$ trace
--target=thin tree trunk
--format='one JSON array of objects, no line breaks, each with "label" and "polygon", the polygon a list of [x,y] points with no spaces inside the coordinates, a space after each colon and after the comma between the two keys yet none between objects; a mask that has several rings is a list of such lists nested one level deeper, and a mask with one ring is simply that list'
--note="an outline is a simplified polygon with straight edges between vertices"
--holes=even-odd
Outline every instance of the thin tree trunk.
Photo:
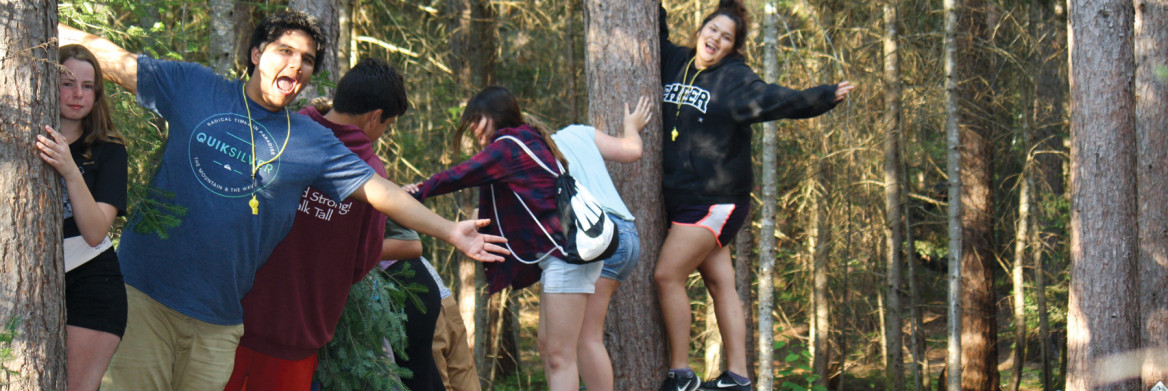
[{"label": "thin tree trunk", "polygon": [[[1018,391],[1021,382],[1022,372],[1026,356],[1026,338],[1027,334],[1025,312],[1024,269],[1027,243],[1029,238],[1030,208],[1031,201],[1029,177],[1033,174],[1025,174],[1020,183],[1019,208],[1015,240],[1014,260],[1012,270],[1014,325],[1015,330],[1013,359],[1014,363],[1012,371],[1011,390]],[[1027,159],[1026,166],[1030,167],[1031,159]]]},{"label": "thin tree trunk", "polygon": [[[1031,216],[1032,224],[1035,228],[1032,237],[1031,257],[1034,262],[1033,282],[1039,321],[1040,358],[1042,366],[1041,380],[1044,390],[1052,389],[1050,354],[1049,350],[1050,340],[1049,315],[1047,311],[1044,258],[1042,247],[1043,242],[1037,216],[1042,211],[1039,207]],[[1026,179],[1031,182],[1031,189],[1037,188],[1033,185],[1036,180],[1037,175],[1030,175]]]},{"label": "thin tree trunk", "polygon": [[724,348],[716,319],[714,308],[714,302],[712,296],[707,293],[705,306],[704,355],[704,369],[703,378],[713,378],[717,376],[725,369]]},{"label": "thin tree trunk", "polygon": [[947,391],[961,391],[961,360],[962,356],[961,313],[961,293],[962,289],[961,272],[962,231],[961,226],[961,182],[960,169],[961,165],[959,116],[956,75],[956,35],[959,7],[958,0],[944,0],[944,53],[946,132],[948,188],[948,228],[949,244],[948,269],[947,354],[946,367],[948,371],[945,375],[947,382],[946,387]]},{"label": "thin tree trunk", "polygon": [[[758,286],[758,375],[757,379],[758,389],[768,391],[773,390],[774,376],[773,360],[774,354],[773,318],[772,313],[774,305],[774,269],[776,248],[775,233],[776,200],[777,188],[774,168],[776,164],[777,125],[773,120],[763,125],[762,187],[762,205],[760,214]],[[776,0],[768,0],[764,15],[764,79],[768,82],[776,82],[778,77],[777,36],[778,17]]]},{"label": "thin tree trunk", "polygon": [[812,337],[812,373],[819,375],[815,384],[824,385],[828,375],[828,371],[830,323],[830,311],[828,303],[828,291],[827,262],[830,231],[828,227],[828,212],[829,194],[825,163],[819,158],[812,164],[814,176],[810,180],[814,202],[811,231],[814,232],[812,242],[809,247],[812,252],[812,266],[811,271],[813,283],[812,295],[813,299],[812,308],[815,321],[815,326]]},{"label": "thin tree trunk", "polygon": [[338,72],[342,75],[348,72],[357,60],[356,54],[357,52],[355,45],[356,41],[356,25],[354,22],[354,13],[355,11],[354,2],[359,0],[338,0],[338,18],[337,22],[338,32],[338,36],[336,42],[336,61]]},{"label": "thin tree trunk", "polygon": [[[1034,4],[1030,8],[1032,34],[1037,44],[1031,59],[1032,68],[1038,70],[1033,101],[1031,141],[1027,142],[1034,147],[1035,170],[1028,178],[1036,205],[1059,201],[1064,195],[1063,146],[1062,130],[1067,120],[1064,108],[1068,88],[1066,78],[1066,23],[1051,22],[1064,15],[1053,12],[1061,9]],[[1032,211],[1034,239],[1031,251],[1035,266],[1034,275],[1034,288],[1039,319],[1040,359],[1042,363],[1042,383],[1045,390],[1054,390],[1053,376],[1056,365],[1052,365],[1051,358],[1054,354],[1065,357],[1060,350],[1051,352],[1052,343],[1046,299],[1045,249],[1053,249],[1060,244],[1059,238],[1065,236],[1060,227],[1053,224],[1054,218],[1045,214],[1043,208],[1039,207]]]},{"label": "thin tree trunk", "polygon": [[1068,363],[1066,387],[1068,391],[1093,390],[1133,390],[1140,386],[1138,368],[1133,375],[1120,364],[1127,359],[1126,355],[1139,347],[1140,332],[1137,266],[1139,254],[1138,243],[1137,153],[1136,110],[1132,87],[1135,70],[1132,41],[1134,12],[1131,2],[1103,2],[1071,0],[1069,17],[1072,119],[1071,124],[1071,274],[1068,311]]},{"label": "thin tree trunk", "polygon": [[902,284],[902,249],[903,237],[900,202],[902,198],[899,167],[901,167],[898,142],[900,138],[901,124],[901,89],[898,50],[897,9],[898,1],[890,0],[883,4],[883,20],[885,27],[885,33],[883,39],[884,71],[883,76],[885,89],[884,102],[884,168],[885,202],[886,274],[887,310],[885,324],[887,359],[885,363],[888,389],[900,391],[905,388],[902,348],[903,307],[900,300],[900,291]]},{"label": "thin tree trunk", "polygon": [[58,53],[56,38],[57,8],[55,3],[3,0],[0,4],[6,15],[0,29],[0,87],[4,92],[0,111],[0,188],[5,198],[0,206],[0,269],[0,335],[6,336],[0,346],[11,358],[0,362],[0,390],[62,390],[66,388],[64,269],[61,243],[62,199],[60,176],[39,158],[35,144],[37,135],[45,135],[44,126],[49,125],[59,129],[58,87],[59,83]]},{"label": "thin tree trunk", "polygon": [[[747,221],[735,238],[734,246],[735,258],[735,277],[737,290],[744,307],[745,324],[748,325],[745,342],[747,350],[747,368],[755,368],[756,356],[749,349],[755,345],[755,334],[749,326],[754,325],[754,315],[753,311],[755,299],[753,294],[752,273],[754,269],[753,242],[753,228],[752,219],[748,217]],[[756,377],[752,370],[743,375],[750,377],[754,382]]]},{"label": "thin tree trunk", "polygon": [[[667,368],[664,329],[651,278],[665,234],[666,223],[660,186],[662,171],[660,150],[661,138],[660,122],[652,121],[641,133],[644,145],[644,155],[637,163],[609,165],[609,170],[616,179],[617,188],[636,219],[637,228],[641,239],[642,257],[635,270],[614,296],[606,322],[606,342],[613,360],[615,390],[648,390],[658,388]],[[610,132],[620,128],[624,103],[640,96],[661,97],[659,50],[658,2],[645,0],[586,0],[584,4],[586,32],[586,73],[589,100],[588,123]],[[655,109],[654,118],[659,118],[660,112]]]},{"label": "thin tree trunk", "polygon": [[1142,371],[1142,389],[1149,389],[1159,381],[1168,381],[1168,235],[1168,156],[1168,89],[1156,75],[1157,68],[1168,64],[1168,49],[1162,45],[1168,40],[1168,0],[1134,0],[1135,7],[1134,34],[1136,70],[1135,86],[1136,100],[1136,112],[1138,211],[1139,254],[1137,259],[1139,280],[1141,341],[1144,352]]},{"label": "thin tree trunk", "polygon": [[918,288],[916,267],[918,260],[915,249],[915,241],[909,204],[906,195],[912,187],[906,162],[908,139],[903,129],[898,133],[901,156],[900,163],[900,172],[902,180],[900,205],[902,209],[904,229],[908,287],[909,291],[908,306],[911,324],[909,337],[913,364],[911,367],[913,376],[913,389],[920,391],[927,390],[930,380],[930,371],[928,359],[924,352],[926,347],[922,325],[921,295]]}]

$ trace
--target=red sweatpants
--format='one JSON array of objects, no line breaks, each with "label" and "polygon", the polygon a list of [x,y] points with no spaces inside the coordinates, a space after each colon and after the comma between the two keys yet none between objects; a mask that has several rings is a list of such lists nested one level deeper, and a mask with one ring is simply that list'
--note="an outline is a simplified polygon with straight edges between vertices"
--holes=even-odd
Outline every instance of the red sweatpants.
[{"label": "red sweatpants", "polygon": [[304,391],[310,391],[314,373],[318,365],[318,358],[315,352],[312,356],[299,360],[286,360],[273,357],[239,346],[236,353],[234,369],[224,391],[281,391],[285,390]]}]

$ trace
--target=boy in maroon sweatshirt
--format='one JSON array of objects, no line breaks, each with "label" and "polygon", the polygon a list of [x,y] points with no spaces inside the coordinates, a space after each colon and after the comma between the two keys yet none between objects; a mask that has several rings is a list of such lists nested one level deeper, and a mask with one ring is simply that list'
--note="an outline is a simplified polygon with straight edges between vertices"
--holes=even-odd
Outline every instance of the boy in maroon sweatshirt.
[{"label": "boy in maroon sweatshirt", "polygon": [[[233,390],[309,390],[318,362],[316,352],[331,340],[352,285],[361,279],[380,261],[386,216],[365,203],[350,198],[340,201],[330,199],[316,189],[308,188],[302,196],[292,229],[257,273],[252,289],[242,300],[244,312],[244,332],[237,349],[234,370],[225,390]],[[396,70],[383,60],[366,58],[353,67],[338,83],[332,108],[308,106],[299,112],[333,131],[334,135],[382,176],[386,176],[385,167],[375,152],[373,144],[408,107],[403,80]]]}]

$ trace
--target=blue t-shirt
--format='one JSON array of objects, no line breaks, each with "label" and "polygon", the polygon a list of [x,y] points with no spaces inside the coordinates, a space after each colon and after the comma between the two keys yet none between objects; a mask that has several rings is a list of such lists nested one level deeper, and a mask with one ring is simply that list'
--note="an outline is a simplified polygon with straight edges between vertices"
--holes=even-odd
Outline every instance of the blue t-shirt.
[{"label": "blue t-shirt", "polygon": [[[272,112],[247,98],[251,127],[240,80],[226,80],[198,64],[157,60],[138,56],[138,103],[160,114],[169,124],[167,143],[151,186],[173,194],[173,200],[159,199],[187,209],[180,224],[161,235],[152,233],[139,234],[131,227],[125,229],[117,251],[126,283],[182,314],[214,324],[229,325],[242,323],[241,299],[251,288],[255,273],[292,226],[302,193],[309,185],[324,192],[332,199],[345,199],[374,175],[374,170],[342,144],[331,132],[307,117],[286,111]],[[258,201],[258,215],[253,215],[249,202],[254,194]],[[256,165],[266,162],[252,175],[253,151]],[[142,216],[135,212],[131,224],[138,224]]]},{"label": "blue t-shirt", "polygon": [[602,156],[595,142],[595,128],[587,125],[571,125],[553,134],[552,138],[568,162],[569,174],[587,189],[608,212],[628,221],[633,221],[634,217],[622,200],[613,183]]}]

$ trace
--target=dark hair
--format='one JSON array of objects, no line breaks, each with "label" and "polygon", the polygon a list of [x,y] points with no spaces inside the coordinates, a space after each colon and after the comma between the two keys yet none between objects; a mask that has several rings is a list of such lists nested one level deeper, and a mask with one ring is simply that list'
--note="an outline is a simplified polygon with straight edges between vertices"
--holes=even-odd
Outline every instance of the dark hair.
[{"label": "dark hair", "polygon": [[258,49],[262,52],[267,45],[277,40],[286,32],[290,30],[299,30],[304,32],[312,38],[316,46],[316,58],[313,73],[325,66],[326,58],[322,53],[327,49],[327,39],[320,28],[316,18],[301,11],[289,10],[283,10],[272,14],[262,20],[254,29],[249,42],[247,68],[247,74],[251,75],[254,71],[255,65],[250,60],[251,49]]},{"label": "dark hair", "polygon": [[739,0],[721,0],[716,10],[706,16],[702,21],[694,35],[695,41],[697,36],[701,31],[711,20],[720,15],[724,15],[730,19],[735,23],[734,36],[734,43],[732,49],[732,53],[740,53],[740,49],[744,45],[747,33],[747,28],[749,21],[749,17],[745,5]]},{"label": "dark hair", "polygon": [[[59,52],[59,63],[63,65],[67,60],[72,59],[86,62],[92,65],[94,70],[94,102],[91,111],[81,120],[83,155],[87,158],[91,158],[91,146],[96,142],[105,142],[123,144],[122,137],[114,130],[111,114],[104,89],[104,83],[103,74],[98,61],[92,52],[85,47],[77,44],[71,44],[60,47]],[[61,72],[69,72],[63,66]]]},{"label": "dark hair", "polygon": [[[519,127],[523,125],[527,125],[541,134],[548,147],[554,156],[566,168],[568,163],[552,139],[551,134],[543,127],[525,121],[516,99],[506,88],[499,86],[491,86],[480,92],[469,100],[461,116],[460,122],[456,129],[454,140],[454,148],[457,155],[461,153],[461,141],[463,136],[470,127],[484,117],[490,119],[494,126],[496,133],[499,129]],[[490,138],[494,137],[493,133]]]},{"label": "dark hair", "polygon": [[381,121],[402,115],[408,110],[409,104],[402,76],[386,60],[375,58],[363,58],[344,75],[338,82],[334,96],[333,107],[338,113],[351,114],[363,114],[378,109],[382,109]]}]

